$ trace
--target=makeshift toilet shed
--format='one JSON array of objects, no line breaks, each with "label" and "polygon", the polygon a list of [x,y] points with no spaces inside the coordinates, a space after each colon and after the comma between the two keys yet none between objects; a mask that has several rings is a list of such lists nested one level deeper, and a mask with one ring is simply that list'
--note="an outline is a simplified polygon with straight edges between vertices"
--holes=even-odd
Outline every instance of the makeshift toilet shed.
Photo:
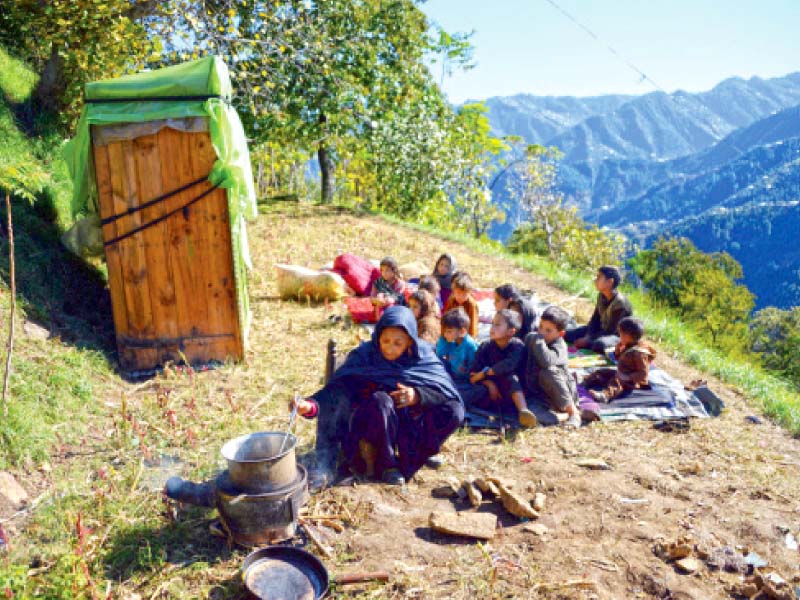
[{"label": "makeshift toilet shed", "polygon": [[65,150],[74,185],[72,211],[101,226],[120,366],[126,372],[148,371],[172,360],[197,364],[243,358],[249,319],[246,272],[250,265],[244,221],[257,215],[249,155],[241,122],[230,104],[231,86],[226,66],[219,58],[209,57],[154,71],[86,84],[84,106],[76,135]]}]

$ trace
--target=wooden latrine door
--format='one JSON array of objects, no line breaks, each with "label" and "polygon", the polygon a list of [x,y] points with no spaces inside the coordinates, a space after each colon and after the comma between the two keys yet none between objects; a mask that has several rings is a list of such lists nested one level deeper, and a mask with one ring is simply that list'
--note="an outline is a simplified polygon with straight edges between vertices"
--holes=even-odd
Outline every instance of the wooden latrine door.
[{"label": "wooden latrine door", "polygon": [[[150,370],[171,360],[195,364],[243,357],[243,343],[237,308],[228,206],[225,189],[216,189],[190,206],[121,240],[108,244],[111,240],[179,209],[212,187],[206,180],[146,208],[123,216],[103,225],[109,284],[120,365],[125,372]],[[209,174],[216,157],[207,131],[192,133],[164,127],[156,132],[129,139],[119,139],[119,135],[106,136],[97,126],[92,126],[93,152],[101,220],[124,213]],[[124,133],[124,126],[115,125],[115,134]]]}]

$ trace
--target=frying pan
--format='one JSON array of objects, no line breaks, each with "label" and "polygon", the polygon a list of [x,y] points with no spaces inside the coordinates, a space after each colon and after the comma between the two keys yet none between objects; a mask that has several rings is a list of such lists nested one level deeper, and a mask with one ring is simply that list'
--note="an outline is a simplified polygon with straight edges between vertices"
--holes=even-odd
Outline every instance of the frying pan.
[{"label": "frying pan", "polygon": [[[268,546],[255,551],[247,556],[242,566],[242,577],[245,586],[252,596],[259,600],[319,600],[327,595],[330,581],[328,571],[321,561],[312,554],[300,548],[285,546]],[[344,575],[334,578],[334,583],[343,584],[372,580],[388,581],[389,574],[385,572]]]}]

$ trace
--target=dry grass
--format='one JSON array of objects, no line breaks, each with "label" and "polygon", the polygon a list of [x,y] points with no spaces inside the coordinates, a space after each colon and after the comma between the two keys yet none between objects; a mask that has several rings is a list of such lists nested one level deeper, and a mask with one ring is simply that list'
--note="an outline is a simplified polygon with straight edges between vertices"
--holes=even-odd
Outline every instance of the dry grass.
[{"label": "dry grass", "polygon": [[[371,584],[335,590],[334,597],[389,598],[602,598],[645,597],[656,580],[671,590],[705,598],[723,597],[732,578],[718,573],[686,578],[651,553],[658,535],[670,540],[688,531],[708,543],[748,546],[769,560],[787,578],[798,575],[796,558],[784,547],[778,526],[800,529],[800,446],[776,426],[746,424],[743,417],[751,411],[738,395],[712,380],[711,384],[725,399],[730,409],[719,419],[696,422],[686,434],[662,434],[645,423],[594,425],[572,433],[555,429],[524,432],[499,444],[495,436],[460,432],[448,440],[444,472],[423,471],[405,492],[376,485],[336,488],[312,499],[311,513],[350,514],[341,533],[321,526],[336,554],[326,563],[332,572],[389,569],[393,579],[386,585]],[[241,598],[238,570],[245,553],[207,534],[212,513],[192,508],[177,511],[162,502],[159,490],[171,473],[197,480],[211,475],[220,465],[219,448],[231,437],[258,430],[281,430],[287,423],[286,403],[295,391],[308,394],[320,386],[327,340],[332,337],[345,350],[367,335],[363,329],[330,320],[330,314],[344,314],[343,306],[279,301],[272,264],[283,261],[317,268],[344,250],[368,257],[395,256],[400,262],[419,261],[430,265],[441,252],[452,253],[482,288],[510,282],[585,314],[588,305],[505,261],[375,218],[297,204],[281,207],[261,216],[249,231],[255,268],[250,287],[254,317],[246,361],[207,372],[170,368],[163,375],[138,386],[115,379],[94,382],[96,402],[104,408],[81,439],[65,440],[52,460],[52,471],[38,476],[43,499],[31,518],[3,523],[11,538],[11,551],[0,564],[0,593],[6,586],[18,598],[103,598],[108,588],[114,598]],[[445,475],[464,476],[492,472],[547,491],[548,506],[540,520],[551,530],[543,539],[523,530],[518,520],[498,512],[503,534],[483,545],[438,536],[426,527],[429,511],[453,509],[450,501],[431,498],[430,491]],[[660,356],[659,364],[685,381],[701,375],[669,356]],[[585,471],[573,464],[579,456],[604,457],[614,468],[610,471]],[[296,428],[304,449],[313,441],[313,423],[301,421]],[[646,504],[624,504],[620,498],[646,499]]]}]

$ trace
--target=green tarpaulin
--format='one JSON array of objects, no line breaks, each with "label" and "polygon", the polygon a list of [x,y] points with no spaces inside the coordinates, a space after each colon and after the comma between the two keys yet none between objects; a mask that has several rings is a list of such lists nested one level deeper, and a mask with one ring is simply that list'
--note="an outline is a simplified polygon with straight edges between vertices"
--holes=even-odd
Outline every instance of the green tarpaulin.
[{"label": "green tarpaulin", "polygon": [[[76,136],[65,145],[64,154],[73,182],[72,212],[74,217],[84,217],[79,223],[86,229],[99,225],[97,196],[92,162],[90,126],[165,121],[194,117],[207,118],[210,136],[217,158],[208,180],[227,190],[238,307],[243,339],[246,339],[250,318],[246,272],[251,266],[244,220],[256,218],[257,210],[255,193],[246,137],[238,115],[231,105],[231,83],[226,65],[218,57],[206,57],[191,62],[113,79],[88,83],[85,88],[86,102],[79,119]],[[72,237],[71,250],[86,253],[86,248],[75,248],[75,240],[91,237],[84,234]],[[93,239],[103,239],[98,232]]]}]

